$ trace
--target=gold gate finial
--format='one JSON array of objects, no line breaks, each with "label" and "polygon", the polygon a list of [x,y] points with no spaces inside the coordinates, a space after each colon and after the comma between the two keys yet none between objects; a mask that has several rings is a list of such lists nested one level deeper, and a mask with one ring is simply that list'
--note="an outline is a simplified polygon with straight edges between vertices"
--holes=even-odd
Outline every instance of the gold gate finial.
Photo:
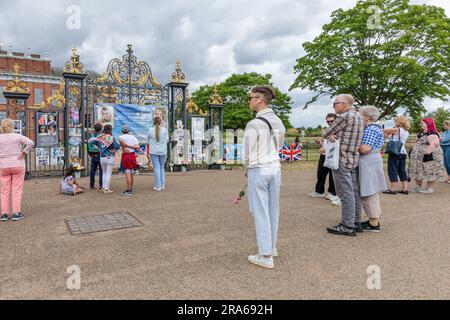
[{"label": "gold gate finial", "polygon": [[15,72],[14,74],[14,78],[13,80],[7,81],[6,86],[4,91],[8,93],[29,93],[29,89],[24,81],[21,80],[19,72],[20,68],[20,66],[16,63],[13,67]]},{"label": "gold gate finial", "polygon": [[176,69],[174,73],[173,73],[171,77],[171,81],[175,83],[186,83],[186,75],[182,72],[181,65],[181,61],[178,59],[176,62]]},{"label": "gold gate finial", "polygon": [[218,89],[218,85],[216,84],[215,83],[212,96],[210,97],[209,104],[214,105],[221,105],[224,103],[223,100],[220,95]]},{"label": "gold gate finial", "polygon": [[64,72],[69,73],[80,74],[84,73],[84,67],[82,63],[80,61],[78,53],[77,55],[77,50],[74,46],[72,49],[72,53],[71,60],[65,64]]}]

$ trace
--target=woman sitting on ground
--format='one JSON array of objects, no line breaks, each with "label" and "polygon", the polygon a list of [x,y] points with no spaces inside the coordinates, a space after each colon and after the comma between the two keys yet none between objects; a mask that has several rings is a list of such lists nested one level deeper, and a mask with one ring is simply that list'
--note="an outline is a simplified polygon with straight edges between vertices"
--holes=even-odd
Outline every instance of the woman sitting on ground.
[{"label": "woman sitting on ground", "polygon": [[64,176],[61,181],[60,187],[60,191],[62,194],[74,196],[85,192],[85,189],[79,185],[77,181],[74,179],[75,171],[74,167],[70,165],[70,167],[66,169]]}]

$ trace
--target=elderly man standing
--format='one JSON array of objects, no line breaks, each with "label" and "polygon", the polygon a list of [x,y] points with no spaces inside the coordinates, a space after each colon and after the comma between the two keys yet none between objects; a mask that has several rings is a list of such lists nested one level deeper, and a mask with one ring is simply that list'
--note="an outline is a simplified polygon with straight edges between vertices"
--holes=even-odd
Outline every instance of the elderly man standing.
[{"label": "elderly man standing", "polygon": [[250,210],[255,220],[257,241],[259,250],[259,254],[247,257],[250,263],[269,269],[274,269],[273,257],[278,255],[276,246],[279,220],[279,208],[281,177],[281,169],[279,151],[283,145],[286,130],[282,122],[269,106],[275,98],[274,90],[267,86],[253,88],[249,97],[250,109],[256,113],[256,119],[248,123],[244,134],[245,150],[244,164],[248,181],[248,193]]},{"label": "elderly man standing", "polygon": [[359,188],[359,176],[358,167],[360,154],[359,150],[364,132],[364,122],[363,118],[353,107],[355,101],[354,97],[348,94],[344,94],[337,96],[333,105],[335,111],[339,116],[331,126],[324,131],[323,137],[331,141],[340,140],[340,164],[338,170],[333,170],[333,174],[337,195],[341,198],[342,208],[342,222],[337,226],[328,228],[328,232],[333,234],[351,236],[356,236],[358,232],[362,232],[363,230],[360,219],[361,211],[361,202]]}]

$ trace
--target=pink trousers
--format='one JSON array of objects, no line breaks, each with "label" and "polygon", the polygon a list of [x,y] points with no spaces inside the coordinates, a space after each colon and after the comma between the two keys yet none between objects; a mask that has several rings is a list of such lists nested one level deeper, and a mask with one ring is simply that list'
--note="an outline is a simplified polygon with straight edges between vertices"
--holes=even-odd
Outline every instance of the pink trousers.
[{"label": "pink trousers", "polygon": [[23,190],[25,174],[25,168],[23,167],[16,168],[0,169],[0,179],[1,201],[1,214],[10,214],[10,199],[12,195],[12,204],[13,214],[21,212],[21,207]]}]

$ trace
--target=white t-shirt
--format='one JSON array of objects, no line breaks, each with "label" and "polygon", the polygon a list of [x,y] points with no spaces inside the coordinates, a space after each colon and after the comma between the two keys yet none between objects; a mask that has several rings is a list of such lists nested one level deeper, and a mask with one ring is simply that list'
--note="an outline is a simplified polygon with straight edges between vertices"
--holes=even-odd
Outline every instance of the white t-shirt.
[{"label": "white t-shirt", "polygon": [[408,154],[406,148],[406,143],[409,137],[409,132],[403,129],[404,128],[399,128],[400,130],[400,135],[397,135],[399,134],[393,136],[393,141],[401,141],[403,145],[402,147],[401,154],[406,155]]},{"label": "white t-shirt", "polygon": [[[128,145],[133,146],[138,145],[139,143],[136,137],[130,134],[124,134],[119,137],[119,142],[122,142]],[[136,150],[135,149],[125,148],[124,148],[123,152],[130,153]]]}]

